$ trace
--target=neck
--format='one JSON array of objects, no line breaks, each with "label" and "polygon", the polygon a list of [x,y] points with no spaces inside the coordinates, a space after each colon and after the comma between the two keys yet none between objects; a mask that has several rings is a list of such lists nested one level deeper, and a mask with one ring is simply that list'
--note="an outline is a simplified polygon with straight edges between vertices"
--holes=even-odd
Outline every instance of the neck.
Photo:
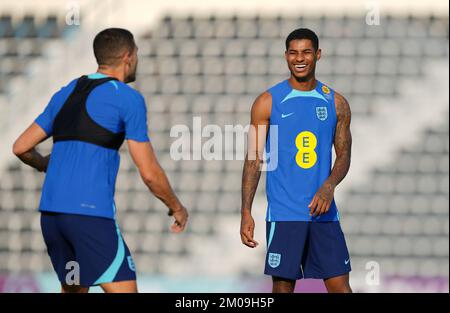
[{"label": "neck", "polygon": [[123,71],[117,68],[107,67],[109,66],[104,66],[100,65],[97,70],[97,72],[105,75],[111,77],[113,77],[119,80],[119,81],[124,82],[125,79]]},{"label": "neck", "polygon": [[308,91],[313,90],[316,86],[317,82],[314,74],[310,78],[306,77],[305,79],[299,80],[293,75],[292,74],[288,81],[292,88],[302,91]]}]

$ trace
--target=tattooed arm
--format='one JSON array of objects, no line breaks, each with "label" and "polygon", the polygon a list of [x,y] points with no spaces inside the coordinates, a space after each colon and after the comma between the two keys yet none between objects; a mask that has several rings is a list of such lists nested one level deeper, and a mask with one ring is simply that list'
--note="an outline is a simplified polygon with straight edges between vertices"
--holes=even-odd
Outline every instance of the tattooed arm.
[{"label": "tattooed arm", "polygon": [[310,214],[316,216],[327,213],[331,205],[334,195],[334,191],[336,187],[344,178],[348,172],[350,165],[352,139],[350,129],[351,113],[349,105],[346,99],[338,93],[335,93],[335,104],[338,122],[337,120],[334,144],[336,155],[336,159],[330,175],[313,198],[309,206],[310,210]]},{"label": "tattooed arm", "polygon": [[249,131],[247,155],[244,162],[242,181],[242,193],[241,216],[241,227],[240,231],[242,243],[249,247],[254,248],[259,244],[253,239],[255,224],[251,214],[251,208],[261,174],[260,167],[268,130],[272,101],[271,93],[265,92],[256,99],[252,107],[251,114],[251,126]]},{"label": "tattooed arm", "polygon": [[45,132],[40,126],[34,123],[26,129],[15,142],[13,148],[13,152],[21,161],[30,166],[36,169],[41,172],[46,172],[50,157],[50,154],[44,157],[40,153],[36,151],[35,146],[41,142],[48,138],[48,136]]}]

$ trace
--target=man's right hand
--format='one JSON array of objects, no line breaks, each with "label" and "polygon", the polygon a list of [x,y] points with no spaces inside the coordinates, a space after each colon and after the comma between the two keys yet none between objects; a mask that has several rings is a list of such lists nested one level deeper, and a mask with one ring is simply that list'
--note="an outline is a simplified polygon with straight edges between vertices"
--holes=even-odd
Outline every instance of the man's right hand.
[{"label": "man's right hand", "polygon": [[182,232],[185,228],[188,218],[188,214],[187,210],[184,206],[180,206],[180,207],[174,210],[171,209],[168,214],[169,216],[173,216],[175,220],[171,227],[171,231],[174,233],[178,233]]},{"label": "man's right hand", "polygon": [[244,210],[242,214],[241,215],[241,226],[240,230],[241,240],[243,244],[251,248],[255,248],[258,244],[253,238],[254,234],[255,223],[253,217],[252,217],[250,212]]}]

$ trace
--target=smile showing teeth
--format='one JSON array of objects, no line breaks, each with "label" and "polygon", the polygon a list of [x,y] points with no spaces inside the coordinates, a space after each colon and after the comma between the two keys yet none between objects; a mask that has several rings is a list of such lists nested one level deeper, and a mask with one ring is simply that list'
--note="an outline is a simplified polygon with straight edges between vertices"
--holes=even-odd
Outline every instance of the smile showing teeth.
[{"label": "smile showing teeth", "polygon": [[295,67],[297,70],[301,70],[305,68],[307,66],[303,64],[301,65],[295,65]]}]

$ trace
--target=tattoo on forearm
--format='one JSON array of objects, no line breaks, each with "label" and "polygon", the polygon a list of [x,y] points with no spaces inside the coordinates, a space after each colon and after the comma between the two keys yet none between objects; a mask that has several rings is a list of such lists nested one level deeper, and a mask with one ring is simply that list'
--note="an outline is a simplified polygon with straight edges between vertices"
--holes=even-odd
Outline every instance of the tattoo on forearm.
[{"label": "tattoo on forearm", "polygon": [[351,135],[350,128],[351,113],[349,105],[345,98],[341,97],[340,101],[336,108],[338,118],[338,122],[336,128],[334,143],[336,154],[336,159],[332,170],[329,178],[329,182],[335,186],[340,183],[349,171],[351,156],[351,151],[352,139]]},{"label": "tattoo on forearm", "polygon": [[334,188],[328,184],[324,184],[319,190],[317,194],[317,196],[320,200],[325,201],[331,201],[334,195]]},{"label": "tattoo on forearm", "polygon": [[242,207],[241,205],[242,210],[246,209],[251,211],[252,204],[257,188],[261,174],[260,167],[260,160],[257,156],[256,160],[251,160],[247,157],[245,161],[244,166],[242,180]]}]

